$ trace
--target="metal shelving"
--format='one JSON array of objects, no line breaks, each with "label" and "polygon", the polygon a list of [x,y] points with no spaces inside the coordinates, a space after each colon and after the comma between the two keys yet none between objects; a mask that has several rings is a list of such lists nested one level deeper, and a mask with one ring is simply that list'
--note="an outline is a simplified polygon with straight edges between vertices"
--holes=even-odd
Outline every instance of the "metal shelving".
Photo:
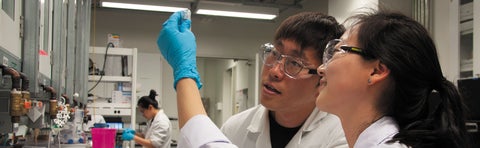
[{"label": "metal shelving", "polygon": [[[131,64],[131,74],[128,76],[110,76],[106,75],[102,76],[96,75],[88,75],[88,83],[97,83],[100,79],[100,83],[110,83],[114,84],[118,82],[127,82],[131,83],[131,99],[129,104],[123,103],[113,103],[97,102],[93,101],[93,103],[89,103],[87,106],[92,113],[105,116],[127,116],[131,117],[131,128],[135,129],[136,117],[136,92],[135,87],[136,89],[137,65],[137,48],[109,48],[107,55],[129,56],[127,58],[131,58],[131,62],[128,63]],[[106,51],[106,47],[90,47],[89,51],[90,55],[100,54],[104,55]],[[102,89],[100,88],[94,88],[97,89]]]}]

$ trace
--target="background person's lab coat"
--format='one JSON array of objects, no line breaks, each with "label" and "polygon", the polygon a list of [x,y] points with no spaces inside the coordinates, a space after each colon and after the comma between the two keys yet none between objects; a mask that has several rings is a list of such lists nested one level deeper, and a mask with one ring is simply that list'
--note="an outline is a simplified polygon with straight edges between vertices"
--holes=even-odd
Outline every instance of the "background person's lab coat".
[{"label": "background person's lab coat", "polygon": [[170,148],[172,131],[172,126],[170,121],[166,114],[165,114],[163,110],[159,110],[155,117],[154,118],[152,122],[148,121],[146,130],[142,133],[145,135],[145,139],[147,139],[151,141],[152,145],[156,148]]}]

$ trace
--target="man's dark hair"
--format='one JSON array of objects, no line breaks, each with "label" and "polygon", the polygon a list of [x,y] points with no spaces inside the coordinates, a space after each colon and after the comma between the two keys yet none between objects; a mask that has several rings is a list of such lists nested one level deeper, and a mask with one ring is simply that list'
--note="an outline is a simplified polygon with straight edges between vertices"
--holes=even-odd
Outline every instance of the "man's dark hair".
[{"label": "man's dark hair", "polygon": [[278,45],[284,39],[289,39],[294,41],[299,44],[302,50],[309,47],[313,47],[317,52],[317,57],[322,60],[324,49],[329,41],[340,37],[344,33],[345,29],[342,25],[338,23],[334,17],[326,15],[322,13],[318,12],[303,12],[289,17],[283,21],[276,31],[274,38],[275,44]]}]

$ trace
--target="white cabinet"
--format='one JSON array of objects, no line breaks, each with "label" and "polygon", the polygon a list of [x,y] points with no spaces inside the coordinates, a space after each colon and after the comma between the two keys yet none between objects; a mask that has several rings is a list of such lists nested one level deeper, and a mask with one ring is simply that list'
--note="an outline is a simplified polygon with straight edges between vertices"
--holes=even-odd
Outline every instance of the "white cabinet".
[{"label": "white cabinet", "polygon": [[480,30],[479,25],[480,27],[480,2],[471,0],[461,0],[459,10],[459,39],[460,49],[459,53],[460,63],[460,78],[476,77],[480,77]]},{"label": "white cabinet", "polygon": [[[106,63],[105,68],[109,68],[112,69],[112,61],[108,59],[122,56],[126,56],[127,60],[126,61],[128,69],[125,76],[118,74],[103,75],[101,71],[99,75],[88,75],[89,87],[92,91],[88,92],[94,95],[93,99],[89,100],[87,107],[90,111],[89,114],[96,114],[106,116],[129,116],[131,121],[129,128],[135,129],[136,109],[136,104],[137,102],[136,97],[137,57],[137,48],[109,48],[108,51],[107,56],[105,54],[107,50],[106,47],[89,47],[90,58],[97,66],[93,68],[103,71],[103,64]],[[121,62],[119,57],[118,61],[114,61],[116,65]],[[107,57],[107,61],[104,63],[105,57]],[[103,100],[100,98],[110,98]],[[129,84],[128,88],[125,84]],[[127,99],[129,95],[131,99]],[[95,74],[96,72],[90,73]]]}]

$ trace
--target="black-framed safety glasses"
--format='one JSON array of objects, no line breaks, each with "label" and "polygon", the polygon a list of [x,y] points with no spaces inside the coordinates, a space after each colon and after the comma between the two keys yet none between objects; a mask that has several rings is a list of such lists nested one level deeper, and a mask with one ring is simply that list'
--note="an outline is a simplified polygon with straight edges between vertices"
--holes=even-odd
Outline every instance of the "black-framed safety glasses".
[{"label": "black-framed safety glasses", "polygon": [[364,50],[362,48],[344,45],[340,44],[342,43],[342,40],[340,39],[334,39],[330,41],[329,41],[324,51],[323,58],[323,66],[327,66],[330,61],[331,63],[332,58],[335,56],[343,56],[347,54],[345,53],[353,53],[358,54],[364,56],[366,56],[366,54]]}]

